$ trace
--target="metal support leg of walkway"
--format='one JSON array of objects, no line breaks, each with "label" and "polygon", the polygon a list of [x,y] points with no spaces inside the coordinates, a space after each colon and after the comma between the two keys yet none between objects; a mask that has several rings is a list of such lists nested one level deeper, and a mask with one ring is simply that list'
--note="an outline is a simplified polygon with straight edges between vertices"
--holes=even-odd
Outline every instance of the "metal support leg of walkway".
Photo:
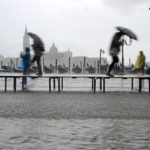
[{"label": "metal support leg of walkway", "polygon": [[105,92],[105,78],[103,78],[103,92]]},{"label": "metal support leg of walkway", "polygon": [[94,82],[94,90],[93,88],[95,94],[96,90],[96,78],[93,78]]},{"label": "metal support leg of walkway", "polygon": [[61,88],[63,91],[63,78],[61,78]]},{"label": "metal support leg of walkway", "polygon": [[5,92],[7,92],[7,77],[5,77]]},{"label": "metal support leg of walkway", "polygon": [[49,92],[51,92],[51,78],[49,78]]},{"label": "metal support leg of walkway", "polygon": [[143,79],[139,78],[139,92],[141,92],[142,86],[142,80]]},{"label": "metal support leg of walkway", "polygon": [[100,78],[100,92],[102,89],[102,78]]},{"label": "metal support leg of walkway", "polygon": [[94,79],[92,77],[92,91],[94,88]]},{"label": "metal support leg of walkway", "polygon": [[132,77],[131,80],[131,88],[133,92],[134,85],[134,81]]},{"label": "metal support leg of walkway", "polygon": [[149,94],[150,92],[150,79],[148,79],[149,81]]},{"label": "metal support leg of walkway", "polygon": [[15,76],[13,80],[15,80],[13,82],[14,92],[16,92],[16,78]]},{"label": "metal support leg of walkway", "polygon": [[55,90],[56,85],[55,84],[55,78],[53,78],[53,89]]},{"label": "metal support leg of walkway", "polygon": [[58,79],[58,92],[60,92],[60,77],[56,78]]}]

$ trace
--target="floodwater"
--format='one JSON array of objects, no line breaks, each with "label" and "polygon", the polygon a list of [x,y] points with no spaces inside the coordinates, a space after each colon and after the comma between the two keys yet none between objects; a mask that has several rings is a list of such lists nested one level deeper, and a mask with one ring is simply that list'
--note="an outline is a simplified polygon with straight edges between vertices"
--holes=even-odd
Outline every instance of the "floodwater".
[{"label": "floodwater", "polygon": [[[36,102],[36,98],[31,96],[30,99],[24,99],[29,96],[28,92],[24,94],[24,98],[16,100],[14,97],[21,95],[20,92],[16,93],[12,100],[9,98],[14,94],[8,92],[8,96],[3,96],[3,93],[0,93],[1,102],[0,111],[0,150],[150,150],[150,117],[141,117],[137,118],[136,115],[142,114],[144,116],[145,111],[148,110],[149,104],[148,100],[144,102],[148,104],[142,104],[142,98],[141,101],[141,105],[137,108],[136,112],[132,112],[132,107],[140,102],[140,98],[134,102],[134,100],[128,105],[131,100],[123,99],[127,105],[125,108],[121,98],[110,103],[104,99],[101,101],[97,100],[101,94],[93,94],[92,92],[84,95],[84,101],[81,93],[76,92],[76,98],[74,94],[67,95],[67,93],[62,95],[57,94],[52,101],[48,100],[48,96],[43,100],[37,99],[37,104],[38,106],[31,104]],[[72,79],[64,81],[64,91],[91,91],[91,81],[87,79],[80,80],[78,79]],[[106,91],[126,91],[126,97],[128,97],[128,92],[131,92],[131,80],[120,80],[108,80],[106,83]],[[35,79],[33,80],[29,79],[28,90],[35,91],[48,91],[48,80],[44,79]],[[103,112],[107,112],[102,118],[100,114],[96,117],[97,118],[86,115],[86,112],[82,112],[82,109],[90,113],[96,114],[102,112],[97,112],[99,108]],[[13,82],[10,78],[8,81],[8,90],[13,91]],[[65,118],[65,116],[70,108],[71,106],[74,111],[72,111],[72,117]],[[132,96],[138,91],[138,82],[135,81]],[[119,116],[119,110],[120,112],[120,117],[111,117],[109,113],[109,106],[112,112]],[[21,80],[17,80],[17,90],[21,92]],[[46,111],[51,111],[56,113],[57,118],[49,117],[50,114]],[[81,112],[84,117],[79,118],[75,116],[76,111],[81,111]],[[123,113],[127,111],[131,111],[128,115],[134,113],[134,116],[124,117]],[[3,91],[4,87],[3,79],[1,79],[0,85],[0,90]],[[148,92],[148,86],[145,81],[143,91]],[[64,98],[55,104],[56,96]],[[63,106],[61,103],[65,98],[68,99]],[[47,117],[41,116],[42,112],[47,113]],[[49,109],[50,105],[54,105],[56,109]],[[118,109],[116,112],[111,106],[115,107],[116,104]],[[101,97],[111,97],[106,93]],[[149,99],[149,95],[144,95],[148,99]],[[90,99],[85,105],[84,103],[90,98]],[[99,91],[99,86],[97,86],[97,91]],[[136,95],[132,97],[136,100]],[[92,101],[93,96],[96,99]],[[82,108],[77,109],[76,106],[80,107]],[[35,92],[32,96],[36,96]],[[49,97],[53,97],[52,93]],[[92,102],[96,107],[92,106]],[[94,110],[87,110],[91,108]],[[121,112],[123,107],[125,109]],[[64,106],[63,110],[60,109]],[[65,114],[61,114],[62,111]],[[23,113],[29,113],[27,115]],[[32,92],[29,94],[32,95]]]},{"label": "floodwater", "polygon": [[150,120],[140,120],[108,119],[91,119],[79,120],[75,119],[67,120],[62,119],[58,120],[50,119],[50,120],[39,118],[41,119],[21,119],[13,118],[15,119],[5,118],[0,118],[0,149],[9,150],[28,150],[26,149],[35,150],[94,150],[113,150],[111,149],[118,150],[150,150]]}]

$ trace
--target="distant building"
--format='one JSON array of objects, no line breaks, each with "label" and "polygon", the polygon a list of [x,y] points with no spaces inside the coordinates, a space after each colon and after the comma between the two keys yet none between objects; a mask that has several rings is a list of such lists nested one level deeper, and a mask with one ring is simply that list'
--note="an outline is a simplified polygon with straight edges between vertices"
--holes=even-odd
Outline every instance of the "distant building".
[{"label": "distant building", "polygon": [[56,47],[54,43],[52,43],[54,44],[50,47],[49,52],[45,52],[44,55],[44,63],[46,66],[50,66],[50,64],[55,64],[57,58],[58,64],[63,64],[68,65],[69,61],[69,57],[72,58],[72,52],[69,50],[63,52],[59,52],[57,47]]},{"label": "distant building", "polygon": [[[69,66],[69,57],[70,59],[70,65],[73,66],[73,64],[78,65],[82,67],[83,67],[84,64],[86,68],[87,65],[91,65],[97,68],[99,63],[99,57],[92,57],[94,58],[82,56],[77,56],[73,57],[73,55],[69,48],[68,50],[67,50],[63,52],[58,51],[58,49],[55,45],[54,43],[53,43],[49,50],[49,52],[45,52],[42,58],[43,58],[43,64],[47,66],[48,68],[51,64],[55,65],[57,59],[57,65],[62,65]],[[18,66],[20,62],[20,56],[19,56],[15,58],[9,58],[11,57],[4,58],[1,54],[0,57],[0,61],[2,61],[2,64],[5,65],[14,66]],[[25,30],[23,38],[23,49],[24,51],[26,47],[30,47],[30,42],[27,27],[25,27]],[[101,60],[101,65],[106,65],[107,63],[107,59],[102,57]]]},{"label": "distant building", "polygon": [[3,60],[4,60],[4,58],[1,54],[0,57],[0,68],[1,68]]},{"label": "distant building", "polygon": [[30,42],[28,32],[27,27],[25,27],[25,30],[23,38],[23,50],[24,52],[26,47],[30,47]]},{"label": "distant building", "polygon": [[[3,60],[1,65],[12,66],[18,66],[20,61],[20,56],[16,57],[8,57],[4,58],[3,56]],[[25,27],[25,31],[23,37],[23,50],[24,52],[26,47],[30,47],[30,43],[29,38],[27,27]],[[1,54],[0,56],[0,62],[1,60]]]},{"label": "distant building", "polygon": [[13,57],[6,57],[4,60],[3,58],[2,65],[7,66],[18,66],[19,64],[19,58]]},{"label": "distant building", "polygon": [[[55,64],[57,58],[57,64],[60,65],[58,64],[63,64],[67,66],[69,65],[69,57],[70,59],[71,67],[74,63],[76,65],[78,64],[79,66],[83,66],[84,60],[85,57],[85,67],[88,64],[93,66],[97,67],[97,66],[99,62],[99,58],[93,57],[93,58],[82,56],[77,56],[73,57],[72,54],[72,52],[68,49],[67,51],[63,52],[59,52],[57,47],[56,47],[54,43],[52,43],[54,44],[50,47],[49,52],[45,52],[44,55],[44,63],[46,66],[50,66],[50,64],[56,65]],[[101,65],[106,65],[107,63],[107,59],[102,57],[101,60]]]},{"label": "distant building", "polygon": [[1,54],[0,57],[0,61],[3,61],[4,58]]},{"label": "distant building", "polygon": [[[85,64],[85,68],[88,64],[89,65],[91,66],[91,65],[96,68],[97,68],[100,60],[100,58],[95,57],[91,57],[79,56],[75,56],[77,57],[73,57],[72,60],[72,64],[77,65],[77,64],[81,67],[83,67]],[[102,57],[101,60],[101,65],[107,65],[107,59]]]}]

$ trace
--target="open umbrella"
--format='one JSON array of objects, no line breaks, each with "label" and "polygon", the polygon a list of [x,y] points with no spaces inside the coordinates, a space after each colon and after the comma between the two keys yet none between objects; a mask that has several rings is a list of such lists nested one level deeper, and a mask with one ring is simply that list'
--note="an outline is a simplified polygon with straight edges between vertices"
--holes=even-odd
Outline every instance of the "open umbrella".
[{"label": "open umbrella", "polygon": [[39,45],[42,51],[44,51],[44,46],[43,42],[39,36],[31,32],[28,32],[28,35],[34,40],[34,44],[35,44]]},{"label": "open umbrella", "polygon": [[135,40],[139,40],[138,39],[135,33],[132,31],[130,29],[119,26],[117,26],[116,29],[122,32],[126,35]]}]

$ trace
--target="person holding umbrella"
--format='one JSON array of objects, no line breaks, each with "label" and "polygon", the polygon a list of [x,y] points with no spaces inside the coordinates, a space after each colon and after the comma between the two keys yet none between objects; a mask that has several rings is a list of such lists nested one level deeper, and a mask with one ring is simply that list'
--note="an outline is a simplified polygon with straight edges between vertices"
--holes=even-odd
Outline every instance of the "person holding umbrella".
[{"label": "person holding umbrella", "polygon": [[40,47],[38,43],[34,42],[35,43],[31,45],[33,49],[34,53],[33,60],[32,58],[32,62],[33,64],[36,60],[37,64],[38,72],[39,73],[35,74],[41,76],[42,74],[41,61],[41,57],[43,54],[43,52],[42,52]]},{"label": "person holding umbrella", "polygon": [[42,74],[41,59],[42,54],[43,56],[44,48],[42,40],[35,34],[30,32],[27,34],[32,37],[30,38],[33,38],[34,43],[31,45],[33,49],[34,53],[33,60],[32,58],[32,62],[33,64],[36,60],[37,63],[38,71],[37,75],[41,76]]},{"label": "person holding umbrella", "polygon": [[130,39],[130,45],[132,41],[132,39],[137,40],[137,38],[136,34],[131,31],[130,29],[119,26],[117,26],[116,29],[120,31],[116,33],[115,33],[112,40],[110,48],[110,55],[112,56],[112,60],[113,60],[109,67],[108,66],[108,70],[106,74],[107,75],[112,77],[115,76],[110,73],[114,67],[115,64],[119,62],[118,53],[119,55],[120,49],[121,44],[123,48],[124,42],[125,41],[120,39],[125,35],[129,37]]},{"label": "person holding umbrella", "polygon": [[119,55],[120,49],[121,44],[122,46],[121,37],[124,35],[123,32],[119,31],[120,32],[115,33],[112,40],[110,47],[110,54],[112,58],[112,62],[108,68],[108,70],[106,74],[107,75],[113,77],[113,75],[111,73],[112,69],[113,69],[115,64],[119,62],[118,53]]}]

